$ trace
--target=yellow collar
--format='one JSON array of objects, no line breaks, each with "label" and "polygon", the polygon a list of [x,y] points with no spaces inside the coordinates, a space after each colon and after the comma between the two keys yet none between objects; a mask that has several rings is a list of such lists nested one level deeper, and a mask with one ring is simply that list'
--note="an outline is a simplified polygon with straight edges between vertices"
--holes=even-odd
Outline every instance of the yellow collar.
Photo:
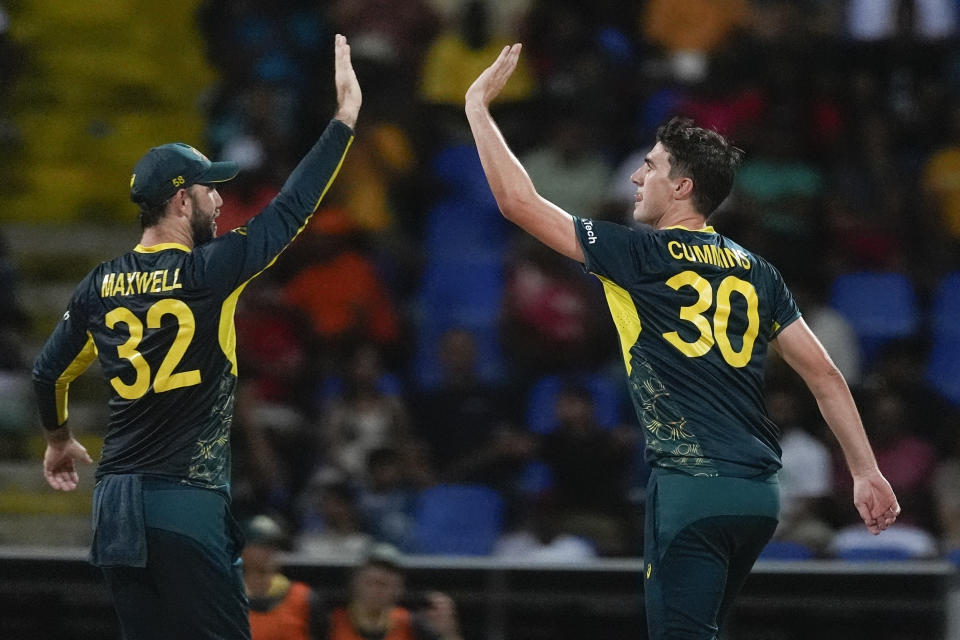
[{"label": "yellow collar", "polygon": [[141,244],[136,245],[133,250],[140,253],[153,253],[170,249],[174,249],[190,253],[191,249],[185,245],[178,243],[162,243],[149,246],[144,246]]},{"label": "yellow collar", "polygon": [[661,229],[666,230],[680,229],[693,232],[716,233],[712,226],[705,226],[701,228],[697,229],[691,229],[682,225],[676,225],[668,227]]}]

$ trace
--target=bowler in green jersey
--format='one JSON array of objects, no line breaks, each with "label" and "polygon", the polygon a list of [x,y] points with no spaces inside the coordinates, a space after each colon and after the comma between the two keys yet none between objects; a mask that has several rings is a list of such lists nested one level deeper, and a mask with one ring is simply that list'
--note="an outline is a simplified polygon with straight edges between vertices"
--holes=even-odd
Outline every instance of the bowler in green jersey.
[{"label": "bowler in green jersey", "polygon": [[631,178],[637,187],[633,219],[644,224],[638,229],[573,216],[541,197],[494,123],[488,108],[515,69],[521,45],[508,46],[468,89],[465,108],[490,187],[504,216],[558,252],[577,261],[601,280],[619,337],[632,400],[645,437],[646,457],[653,470],[648,484],[644,546],[647,625],[651,640],[716,640],[730,606],[758,556],[774,532],[779,517],[779,429],[768,419],[762,396],[764,361],[770,344],[805,381],[842,448],[854,483],[854,503],[867,528],[875,535],[893,524],[900,512],[894,492],[879,470],[846,382],[805,323],[784,281],[773,265],[707,226],[707,218],[729,194],[742,153],[718,134],[676,117],[657,131],[657,143]]},{"label": "bowler in green jersey", "polygon": [[36,359],[33,375],[47,445],[43,465],[46,481],[56,490],[72,491],[78,484],[75,462],[93,462],[68,427],[67,396],[70,383],[96,358],[110,387],[110,414],[94,489],[92,563],[104,570],[125,640],[250,639],[248,607],[238,561],[244,541],[230,510],[230,435],[237,375],[234,318],[237,300],[247,283],[266,269],[305,226],[335,178],[351,142],[362,99],[345,37],[335,36],[335,81],[338,107],[333,119],[269,205],[243,227],[216,238],[216,221],[222,201],[216,184],[232,179],[239,170],[235,162],[212,162],[188,144],[172,143],[150,149],[135,166],[130,183],[131,200],[139,206],[142,236],[135,249],[95,267],[78,285],[61,320]]}]

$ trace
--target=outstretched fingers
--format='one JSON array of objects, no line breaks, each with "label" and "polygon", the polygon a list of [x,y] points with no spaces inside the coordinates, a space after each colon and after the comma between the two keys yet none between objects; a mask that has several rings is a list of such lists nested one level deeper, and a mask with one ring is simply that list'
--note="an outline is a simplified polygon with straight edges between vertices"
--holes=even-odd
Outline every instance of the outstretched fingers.
[{"label": "outstretched fingers", "polygon": [[338,109],[336,117],[351,127],[355,125],[362,101],[362,93],[352,64],[350,46],[345,36],[341,34],[335,34],[335,84],[337,93]]},{"label": "outstretched fingers", "polygon": [[482,72],[467,91],[466,100],[468,104],[480,104],[484,107],[500,94],[516,67],[520,54],[521,44],[517,43],[509,46],[504,47],[494,62]]}]

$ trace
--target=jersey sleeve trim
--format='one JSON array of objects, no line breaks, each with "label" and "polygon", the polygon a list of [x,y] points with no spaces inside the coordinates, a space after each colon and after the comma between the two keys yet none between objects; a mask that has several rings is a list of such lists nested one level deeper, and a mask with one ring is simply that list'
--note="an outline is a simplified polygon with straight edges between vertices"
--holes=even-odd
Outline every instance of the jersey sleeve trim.
[{"label": "jersey sleeve trim", "polygon": [[[221,348],[231,365],[231,372],[235,377],[238,373],[238,369],[236,353],[236,331],[234,319],[237,304],[240,295],[249,282],[275,263],[280,254],[306,227],[318,208],[321,202],[336,178],[341,168],[354,139],[351,135],[334,170],[320,194],[310,213],[287,244],[266,266],[242,283],[227,296],[222,305],[219,323],[218,338]],[[234,230],[246,236],[246,228],[242,232]]]},{"label": "jersey sleeve trim", "polygon": [[771,340],[777,337],[786,327],[790,325],[797,320],[802,317],[802,313],[798,312],[795,315],[781,324],[774,321],[772,325],[772,329],[770,333],[770,338]]},{"label": "jersey sleeve trim", "polygon": [[97,356],[97,349],[92,336],[88,331],[88,338],[82,349],[57,379],[54,384],[54,399],[56,410],[56,425],[45,425],[49,430],[63,425],[68,420],[68,393],[70,383],[85,371]]},{"label": "jersey sleeve trim", "polygon": [[619,337],[626,370],[628,375],[632,372],[632,367],[630,351],[639,337],[642,330],[642,323],[634,301],[626,290],[607,278],[594,274],[602,283],[607,303]]}]

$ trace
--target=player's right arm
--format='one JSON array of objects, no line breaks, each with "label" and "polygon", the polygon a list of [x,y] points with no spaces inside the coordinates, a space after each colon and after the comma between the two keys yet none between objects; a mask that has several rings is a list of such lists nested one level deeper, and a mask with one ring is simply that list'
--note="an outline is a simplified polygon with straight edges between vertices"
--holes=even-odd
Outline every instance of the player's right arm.
[{"label": "player's right arm", "polygon": [[493,194],[503,215],[545,244],[562,254],[580,262],[584,261],[583,252],[577,240],[572,216],[538,194],[528,174],[510,149],[489,112],[489,103],[501,92],[516,66],[522,45],[515,44],[504,49],[494,63],[477,78],[466,93],[465,111],[475,140],[482,165]]},{"label": "player's right arm", "polygon": [[827,354],[822,345],[801,317],[783,329],[772,343],[785,360],[803,379],[815,397],[823,417],[840,444],[854,482],[854,503],[865,524],[872,533],[876,534],[893,524],[901,510],[893,490],[880,471],[851,393],[842,375]]}]

